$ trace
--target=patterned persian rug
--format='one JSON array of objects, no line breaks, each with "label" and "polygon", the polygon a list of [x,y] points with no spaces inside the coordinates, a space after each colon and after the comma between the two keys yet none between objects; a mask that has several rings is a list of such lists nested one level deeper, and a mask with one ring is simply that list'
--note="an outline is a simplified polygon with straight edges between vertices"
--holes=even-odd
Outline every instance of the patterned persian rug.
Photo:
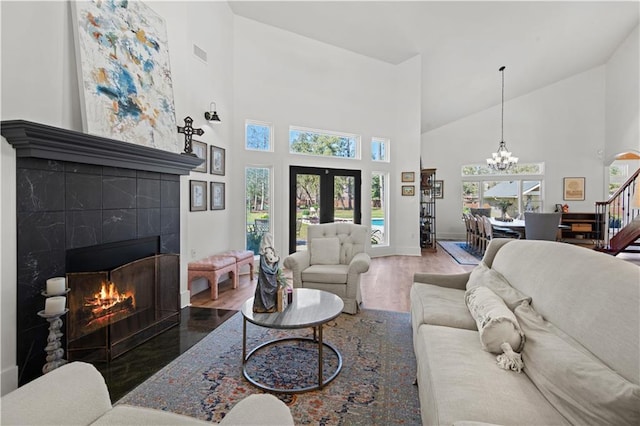
[{"label": "patterned persian rug", "polygon": [[438,244],[460,264],[465,265],[478,265],[481,258],[479,255],[474,252],[471,248],[467,246],[466,242],[460,241],[437,241],[437,245]]},{"label": "patterned persian rug", "polygon": [[[406,313],[371,310],[364,310],[356,315],[343,314],[323,327],[324,341],[331,344],[340,351],[343,363],[342,370],[336,378],[321,390],[298,394],[283,393],[276,395],[289,406],[296,424],[342,425],[362,425],[421,424],[417,386],[412,384],[416,376],[416,364],[413,352],[410,316]],[[182,414],[210,421],[220,421],[237,402],[250,394],[263,392],[247,381],[242,375],[242,317],[239,312],[193,347],[117,402],[153,408]],[[309,381],[317,380],[317,346],[300,341],[288,341],[282,345],[273,345],[256,352],[248,364],[248,370],[269,384],[285,387],[307,385]],[[277,337],[312,337],[312,329],[290,330],[269,330],[248,323],[247,351],[260,344]],[[337,356],[325,348],[323,366],[326,376],[336,370]]]}]

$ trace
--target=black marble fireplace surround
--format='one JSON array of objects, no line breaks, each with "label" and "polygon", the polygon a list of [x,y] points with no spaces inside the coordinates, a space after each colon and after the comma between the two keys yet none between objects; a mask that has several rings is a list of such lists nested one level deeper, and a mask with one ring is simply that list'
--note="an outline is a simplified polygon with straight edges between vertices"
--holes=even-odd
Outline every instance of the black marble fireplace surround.
[{"label": "black marble fireplace surround", "polygon": [[49,324],[36,314],[45,307],[42,293],[48,278],[66,275],[65,259],[67,250],[158,235],[160,242],[160,253],[180,253],[180,175],[186,175],[203,161],[197,158],[21,120],[1,122],[0,132],[16,150],[17,218],[17,355],[20,386],[39,376],[45,361],[45,348]]}]

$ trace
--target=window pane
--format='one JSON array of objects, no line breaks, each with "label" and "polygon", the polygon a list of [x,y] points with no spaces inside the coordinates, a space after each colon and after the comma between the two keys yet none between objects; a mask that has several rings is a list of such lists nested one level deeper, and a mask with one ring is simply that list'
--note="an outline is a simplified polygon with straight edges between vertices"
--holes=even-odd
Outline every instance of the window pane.
[{"label": "window pane", "polygon": [[246,149],[266,151],[271,151],[271,125],[264,123],[260,123],[248,121],[246,123],[246,141],[245,145]]},{"label": "window pane", "polygon": [[246,167],[245,172],[246,214],[246,249],[253,251],[255,255],[259,255],[259,246],[262,235],[270,230],[270,168],[260,168]]},{"label": "window pane", "polygon": [[462,176],[471,176],[494,175],[510,175],[527,174],[531,175],[542,174],[544,171],[544,163],[531,163],[529,164],[518,164],[505,172],[496,172],[487,166],[482,164],[466,165],[462,166]]},{"label": "window pane", "polygon": [[522,181],[522,202],[523,204],[520,211],[525,212],[542,212],[541,206],[542,202],[541,197],[541,181]]},{"label": "window pane", "polygon": [[497,216],[502,217],[504,212],[508,217],[513,218],[518,217],[519,202],[519,187],[520,181],[483,181],[483,193],[484,207],[492,207],[492,216]]},{"label": "window pane", "polygon": [[372,172],[371,197],[371,244],[374,245],[388,244],[388,232],[386,231],[386,227],[387,195],[386,185],[387,179],[387,174],[376,172]]},{"label": "window pane", "polygon": [[388,148],[389,140],[385,139],[380,139],[374,138],[371,143],[372,161],[384,161],[388,162],[389,160],[387,152],[388,152]]},{"label": "window pane", "polygon": [[296,185],[296,226],[300,225],[300,229],[297,233],[297,250],[306,250],[307,228],[309,224],[314,224],[319,223],[320,211],[320,176],[309,174],[298,174]]},{"label": "window pane", "polygon": [[462,193],[463,201],[463,213],[470,213],[470,208],[479,208],[479,182],[463,182],[462,189],[463,187],[463,195]]},{"label": "window pane", "polygon": [[345,158],[356,158],[356,150],[358,138],[354,135],[339,134],[292,128],[290,130],[290,152],[304,154]]}]

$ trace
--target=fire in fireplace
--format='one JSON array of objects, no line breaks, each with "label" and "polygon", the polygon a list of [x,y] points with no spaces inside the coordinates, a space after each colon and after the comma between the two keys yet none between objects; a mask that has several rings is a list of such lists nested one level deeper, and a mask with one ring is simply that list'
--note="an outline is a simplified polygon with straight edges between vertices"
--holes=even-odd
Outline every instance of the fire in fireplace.
[{"label": "fire in fireplace", "polygon": [[103,281],[100,291],[92,297],[85,297],[84,306],[84,314],[89,317],[88,327],[93,323],[97,323],[102,326],[107,324],[110,321],[118,320],[127,316],[135,311],[135,297],[133,293],[120,293],[113,282],[105,283]]}]

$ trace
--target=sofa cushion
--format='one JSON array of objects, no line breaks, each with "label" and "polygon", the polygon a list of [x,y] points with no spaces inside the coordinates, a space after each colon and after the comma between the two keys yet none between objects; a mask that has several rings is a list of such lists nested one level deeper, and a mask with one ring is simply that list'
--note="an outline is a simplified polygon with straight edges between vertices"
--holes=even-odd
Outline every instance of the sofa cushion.
[{"label": "sofa cushion", "polygon": [[346,284],[348,276],[348,265],[343,265],[340,264],[336,265],[312,265],[304,270],[302,273],[302,282],[314,282],[336,284]]},{"label": "sofa cushion", "polygon": [[532,306],[548,321],[568,334],[595,356],[632,383],[640,385],[640,289],[640,268],[631,262],[606,254],[565,243],[529,240],[514,240],[501,247],[494,259],[491,268],[502,274],[513,287],[532,298]]},{"label": "sofa cushion", "polygon": [[527,337],[527,342],[522,353],[525,364],[525,372],[537,386],[542,394],[570,421],[575,424],[595,424],[636,425],[640,424],[640,387],[626,380],[595,357],[577,342],[540,316],[527,302],[516,308],[515,313]]},{"label": "sofa cushion", "polygon": [[412,325],[415,332],[420,324],[427,324],[438,325],[468,329],[473,330],[477,330],[476,324],[467,307],[464,300],[464,290],[455,289],[428,284],[420,283],[414,283],[411,289],[410,294]]},{"label": "sofa cushion", "polygon": [[340,248],[340,243],[338,237],[331,237],[327,238],[314,238],[310,244],[310,265],[332,265],[339,264]]},{"label": "sofa cushion", "polygon": [[503,343],[508,343],[514,351],[519,352],[524,344],[524,337],[515,316],[502,299],[494,293],[491,289],[481,286],[476,286],[465,292],[465,301],[473,318],[476,322],[479,333],[480,340],[484,349],[492,353],[502,353],[504,349],[500,348]]},{"label": "sofa cushion", "polygon": [[569,423],[547,401],[525,374],[514,374],[496,367],[495,355],[483,351],[476,332],[457,328],[428,325],[424,324],[419,328],[415,349],[417,362],[417,375],[422,417],[422,423],[426,425],[450,425],[459,420],[477,421],[507,425],[556,425]]},{"label": "sofa cushion", "polygon": [[526,300],[531,301],[531,298],[526,296],[516,289],[512,287],[504,277],[498,272],[488,267],[484,261],[481,261],[478,266],[472,270],[466,286],[467,290],[479,286],[484,286],[489,288],[496,294],[502,298],[512,312],[522,301]]}]

